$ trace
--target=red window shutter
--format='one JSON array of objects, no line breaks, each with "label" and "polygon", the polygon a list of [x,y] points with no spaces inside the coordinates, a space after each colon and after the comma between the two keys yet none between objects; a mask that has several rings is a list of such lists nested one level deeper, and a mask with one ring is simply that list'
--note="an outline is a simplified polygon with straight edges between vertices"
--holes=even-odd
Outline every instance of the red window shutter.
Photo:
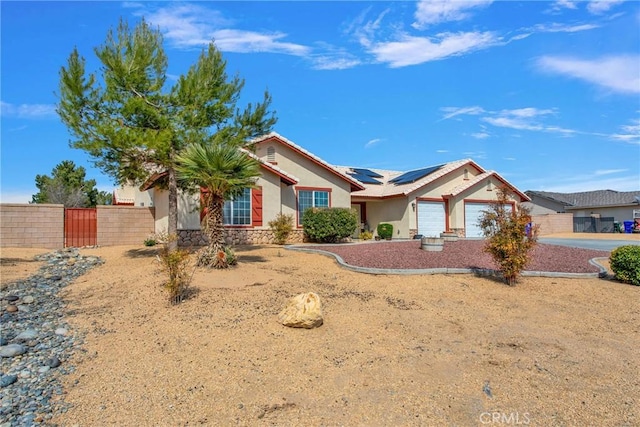
[{"label": "red window shutter", "polygon": [[262,187],[252,189],[251,193],[252,197],[252,226],[257,227],[262,226],[263,222],[262,207]]}]

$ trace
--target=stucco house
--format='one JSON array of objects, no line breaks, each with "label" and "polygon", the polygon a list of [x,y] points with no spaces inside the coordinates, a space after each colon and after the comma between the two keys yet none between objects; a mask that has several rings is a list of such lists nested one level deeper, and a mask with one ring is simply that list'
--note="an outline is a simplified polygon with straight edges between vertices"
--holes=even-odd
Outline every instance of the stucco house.
[{"label": "stucco house", "polygon": [[[296,224],[291,242],[300,242],[304,239],[301,221],[303,211],[310,207],[352,207],[358,213],[362,229],[369,229],[375,233],[377,225],[382,222],[394,225],[394,238],[412,238],[416,235],[437,236],[446,231],[453,232],[464,237],[481,237],[477,223],[481,211],[487,209],[489,202],[496,199],[496,187],[506,185],[513,204],[530,199],[494,171],[487,171],[470,159],[461,160],[410,171],[393,171],[332,165],[281,135],[274,132],[250,141],[251,151],[244,152],[260,162],[262,173],[256,183],[256,188],[246,190],[244,195],[225,203],[224,215],[228,242],[233,243],[269,243],[273,240],[268,224],[279,213],[293,215]],[[128,186],[117,189],[114,195],[115,204],[125,203],[137,206],[155,206],[156,232],[168,229],[168,198],[166,192],[155,186],[161,173],[139,188]],[[182,244],[203,244],[200,229],[200,195],[181,193],[178,202],[178,228]]]}]

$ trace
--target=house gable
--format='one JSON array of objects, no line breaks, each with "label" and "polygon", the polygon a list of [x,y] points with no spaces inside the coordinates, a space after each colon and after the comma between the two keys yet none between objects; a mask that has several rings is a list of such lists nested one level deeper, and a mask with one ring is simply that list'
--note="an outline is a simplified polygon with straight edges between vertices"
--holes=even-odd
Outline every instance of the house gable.
[{"label": "house gable", "polygon": [[321,185],[321,181],[330,182],[341,187],[346,183],[349,187],[349,191],[364,190],[364,185],[308,151],[293,142],[274,132],[269,134],[251,141],[250,145],[254,148],[256,156],[264,162],[288,171],[300,177],[302,182],[317,181]]}]

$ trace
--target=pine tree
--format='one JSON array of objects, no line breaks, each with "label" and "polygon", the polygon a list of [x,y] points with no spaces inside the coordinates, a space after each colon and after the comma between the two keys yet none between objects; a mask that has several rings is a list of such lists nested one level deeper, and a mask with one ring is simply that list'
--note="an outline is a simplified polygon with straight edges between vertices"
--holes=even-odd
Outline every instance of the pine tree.
[{"label": "pine tree", "polygon": [[[268,111],[271,101],[269,93],[265,92],[263,101],[254,106],[250,104],[241,112],[236,106],[245,81],[236,76],[229,79],[226,73],[226,63],[214,43],[210,43],[185,75],[180,76],[173,86],[167,88],[167,72],[168,60],[164,50],[162,34],[142,20],[132,31],[126,21],[121,21],[116,31],[110,30],[103,45],[96,48],[95,52],[101,64],[100,75],[86,72],[84,59],[75,48],[60,73],[60,98],[57,111],[75,139],[71,143],[72,147],[83,149],[91,155],[96,165],[118,183],[141,183],[154,173],[166,173],[167,179],[169,218],[167,231],[171,236],[177,234],[177,197],[179,185],[176,172],[177,156],[190,144],[211,144],[222,137],[234,143],[240,143],[269,131],[276,121],[274,114]],[[174,240],[172,249],[178,245]]]},{"label": "pine tree", "polygon": [[33,195],[31,203],[43,203],[62,204],[66,207],[94,207],[98,204],[110,204],[111,196],[109,193],[97,190],[95,180],[85,180],[86,174],[85,168],[81,166],[77,167],[73,161],[65,160],[60,163],[53,168],[51,176],[45,175],[37,175],[35,179],[36,186],[40,192]]}]

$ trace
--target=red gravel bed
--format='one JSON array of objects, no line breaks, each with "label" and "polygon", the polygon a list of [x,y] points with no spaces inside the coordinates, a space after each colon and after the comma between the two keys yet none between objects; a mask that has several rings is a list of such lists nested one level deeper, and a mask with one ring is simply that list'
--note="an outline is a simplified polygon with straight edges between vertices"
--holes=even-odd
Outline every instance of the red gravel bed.
[{"label": "red gravel bed", "polygon": [[[484,240],[461,240],[445,243],[443,251],[439,252],[431,252],[420,249],[421,244],[420,240],[398,242],[376,242],[359,244],[325,245],[313,248],[337,254],[349,265],[369,268],[392,269],[466,268],[485,269],[497,269],[490,255],[483,252]],[[574,248],[538,243],[533,251],[532,260],[525,270],[530,271],[558,272],[563,273],[598,273],[599,269],[588,262],[591,258],[608,257],[611,253],[604,251]]]}]

